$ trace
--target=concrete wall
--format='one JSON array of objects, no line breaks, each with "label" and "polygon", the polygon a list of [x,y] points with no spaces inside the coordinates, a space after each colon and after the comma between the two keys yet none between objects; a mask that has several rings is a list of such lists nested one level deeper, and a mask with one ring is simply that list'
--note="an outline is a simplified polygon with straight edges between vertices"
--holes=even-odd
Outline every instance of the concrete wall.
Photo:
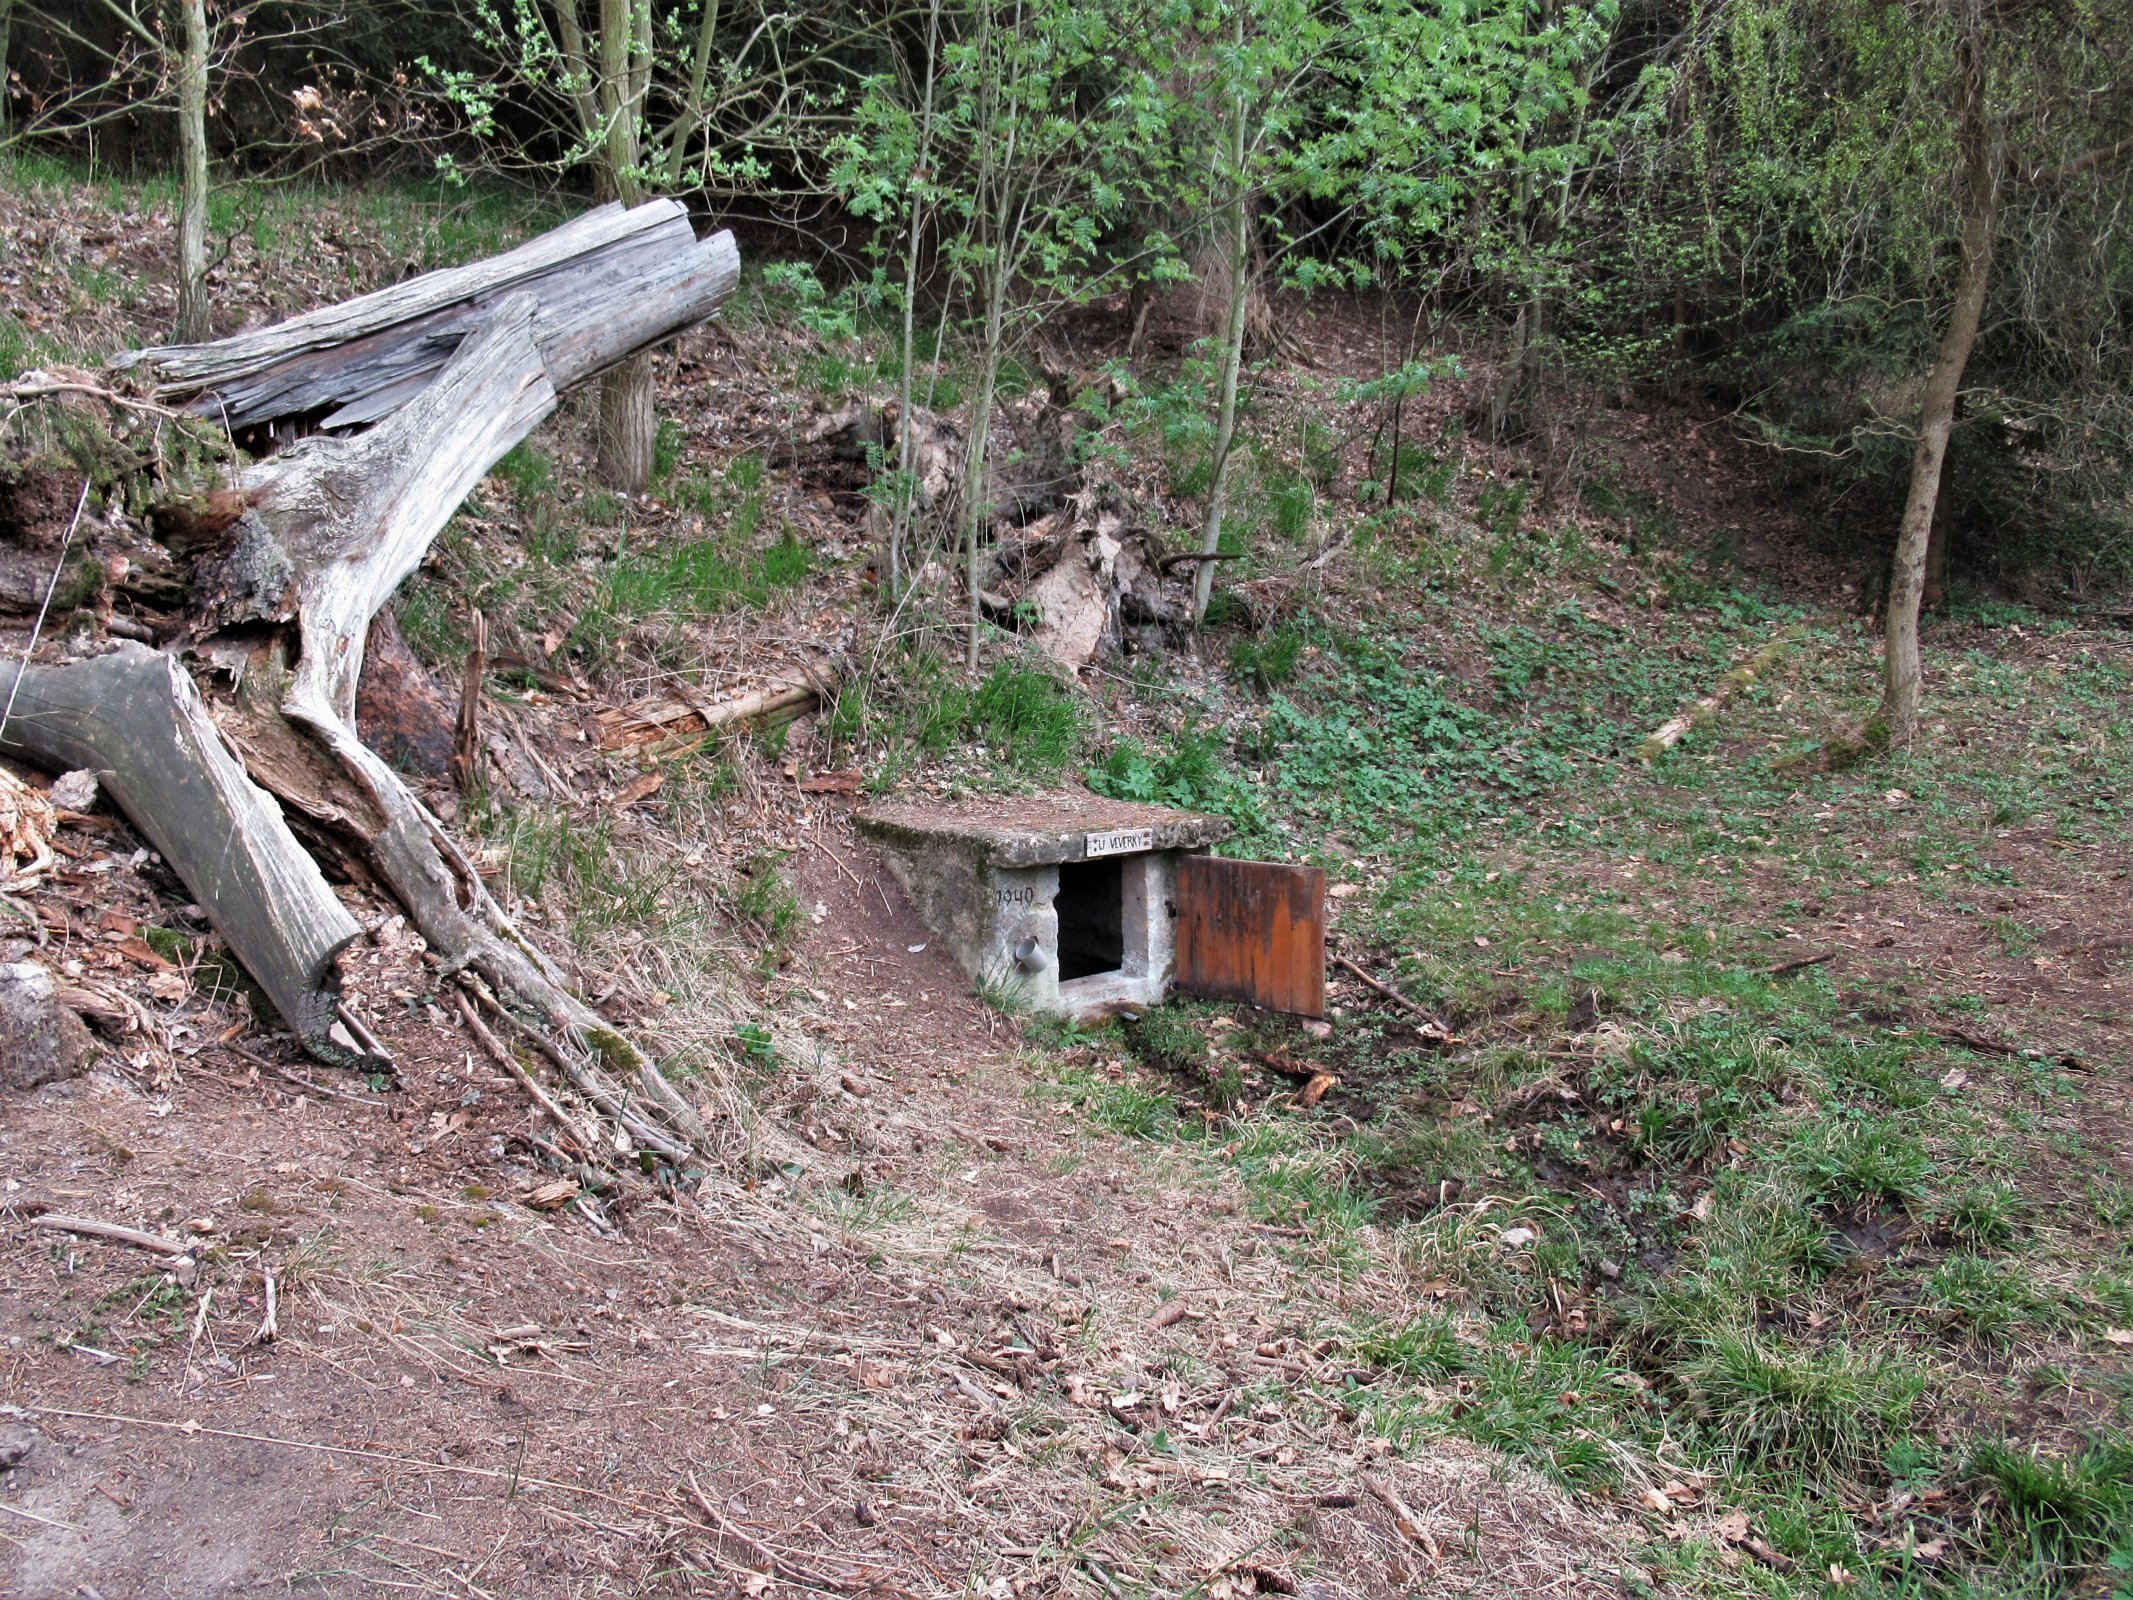
[{"label": "concrete wall", "polygon": [[[1121,1005],[1161,1004],[1175,973],[1173,901],[1176,852],[1162,851],[1120,857],[1124,953],[1120,972],[1060,982],[1057,956],[1059,869],[1056,865],[996,866],[985,852],[958,840],[885,844],[884,857],[921,917],[974,981],[997,987],[1003,999],[1035,1011],[1080,1016]],[[1018,960],[1017,950],[1027,950],[1030,960]]]}]

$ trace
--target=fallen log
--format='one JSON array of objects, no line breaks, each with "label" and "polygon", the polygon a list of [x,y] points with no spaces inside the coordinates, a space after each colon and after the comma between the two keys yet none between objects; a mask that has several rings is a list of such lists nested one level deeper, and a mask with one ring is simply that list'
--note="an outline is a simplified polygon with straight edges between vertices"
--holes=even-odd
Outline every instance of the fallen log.
[{"label": "fallen log", "polygon": [[1714,720],[1735,697],[1767,674],[1798,637],[1797,630],[1787,629],[1765,644],[1749,660],[1726,673],[1712,693],[1662,725],[1638,745],[1634,753],[1636,759],[1648,765],[1680,741],[1686,734]]},{"label": "fallen log", "polygon": [[158,347],[129,352],[117,364],[139,368],[152,380],[157,401],[198,415],[221,418],[233,431],[316,418],[315,427],[330,431],[378,422],[425,390],[463,342],[513,293],[531,293],[541,309],[531,336],[556,389],[583,382],[699,320],[738,282],[739,256],[730,231],[698,241],[682,204],[659,199],[633,208],[613,204],[594,209],[503,255],[418,277],[290,320],[209,344]]},{"label": "fallen log", "polygon": [[601,749],[613,751],[631,750],[644,757],[666,759],[689,753],[723,732],[775,727],[816,710],[835,689],[835,676],[826,668],[805,683],[777,685],[722,701],[711,702],[693,693],[604,710],[596,718]]},{"label": "fallen log", "polygon": [[89,659],[28,667],[6,746],[46,765],[91,768],[182,879],[312,1054],[340,1064],[383,1061],[383,1049],[338,1000],[334,957],[359,931],[269,796],[308,818],[398,899],[450,976],[479,974],[518,1027],[607,1115],[631,1146],[678,1162],[707,1141],[701,1118],[645,1054],[570,990],[557,966],[510,922],[438,818],[356,733],[356,700],[371,623],[479,479],[553,409],[557,395],[710,316],[738,278],[738,256],[729,233],[698,240],[678,204],[658,202],[631,210],[606,206],[495,260],[434,274],[220,343],[134,352],[162,403],[292,444],[239,472],[186,552],[195,565],[181,640],[232,684],[209,713],[179,659],[131,644]]},{"label": "fallen log", "polygon": [[[487,470],[553,409],[557,390],[532,331],[538,305],[532,294],[514,294],[498,305],[480,331],[463,342],[431,385],[377,427],[348,439],[310,439],[252,469],[238,483],[249,503],[237,549],[285,574],[294,603],[275,618],[295,623],[296,660],[274,713],[309,736],[335,769],[318,788],[314,769],[281,765],[265,780],[294,805],[353,827],[372,869],[406,909],[411,921],[452,970],[477,970],[501,992],[530,1007],[577,1052],[627,1072],[685,1144],[703,1139],[701,1120],[652,1062],[574,995],[553,963],[513,927],[438,819],[354,732],[355,699],[370,619],[418,564],[450,515]],[[588,376],[613,363],[614,347],[577,346],[566,376]],[[635,337],[637,320],[619,316],[613,324],[617,343]]]},{"label": "fallen log", "polygon": [[88,769],[178,875],[241,963],[312,1052],[345,1065],[367,1064],[370,1056],[339,1018],[336,957],[362,930],[327,885],[314,859],[299,846],[271,796],[254,783],[225,745],[189,675],[177,659],[129,641],[101,656],[61,666],[0,665],[0,701],[12,697],[14,710],[0,736],[0,750],[57,771]]}]

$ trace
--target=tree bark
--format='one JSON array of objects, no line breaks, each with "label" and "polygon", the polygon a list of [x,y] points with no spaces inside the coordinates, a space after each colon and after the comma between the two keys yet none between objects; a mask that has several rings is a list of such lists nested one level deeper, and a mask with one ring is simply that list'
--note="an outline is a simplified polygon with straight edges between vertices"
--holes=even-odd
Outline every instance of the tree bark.
[{"label": "tree bark", "polygon": [[643,494],[651,479],[656,428],[653,358],[649,351],[623,362],[602,378],[598,400],[597,451],[602,478],[611,488],[630,494]]},{"label": "tree bark", "polygon": [[659,342],[709,313],[738,282],[739,258],[731,233],[721,231],[699,241],[681,204],[662,199],[629,210],[616,203],[596,208],[501,256],[425,275],[258,330],[205,345],[176,345],[129,352],[117,364],[146,369],[157,400],[244,430],[290,424],[342,431],[378,422],[427,388],[464,339],[505,296],[522,289],[536,295],[542,308],[532,331],[556,387],[567,388],[614,366],[625,353]]},{"label": "tree bark", "polygon": [[1883,701],[1876,718],[1889,743],[1905,747],[1915,738],[1922,692],[1919,622],[1931,536],[1946,454],[1967,361],[1977,337],[1989,285],[1999,193],[1998,151],[1986,118],[1984,68],[1979,41],[1971,34],[1962,41],[1960,103],[1961,169],[1961,259],[1948,319],[1923,395],[1909,489],[1892,566],[1886,623]]},{"label": "tree bark", "polygon": [[[635,208],[646,199],[646,175],[640,170],[643,157],[643,115],[649,84],[653,44],[650,0],[599,0],[600,104],[603,137],[595,163],[598,188],[603,196]],[[643,494],[650,482],[656,432],[654,373],[649,351],[626,359],[603,377],[598,402],[596,450],[600,474],[609,487],[630,494]]]},{"label": "tree bark", "polygon": [[207,281],[206,217],[209,194],[209,176],[206,125],[207,78],[210,42],[204,0],[184,0],[182,43],[176,78],[180,159],[178,214],[178,309],[176,336],[182,342],[197,342],[210,336],[210,310]]},{"label": "tree bark", "polygon": [[1945,501],[1937,501],[1928,541],[1921,601],[1921,611],[1938,611],[1946,603],[1948,545],[1948,517]]},{"label": "tree bark", "polygon": [[414,926],[457,969],[471,969],[537,1014],[574,1054],[571,1070],[597,1074],[610,1067],[635,1077],[635,1092],[687,1144],[704,1140],[702,1121],[647,1057],[569,991],[555,965],[516,931],[436,817],[353,731],[354,705],[369,620],[419,563],[442,525],[476,482],[554,406],[555,391],[532,331],[537,298],[520,292],[498,305],[484,328],[461,345],[436,381],[384,423],[352,439],[313,439],[252,469],[238,484],[252,507],[239,526],[279,551],[292,576],[293,617],[299,654],[276,707],[257,709],[265,739],[276,739],[275,717],[309,738],[330,763],[324,780],[302,763],[280,763],[260,774],[286,802],[355,835],[372,869],[407,909]]},{"label": "tree bark", "polygon": [[972,399],[971,433],[966,443],[960,494],[960,514],[967,594],[966,629],[966,665],[973,673],[978,665],[982,621],[981,612],[982,588],[979,548],[988,510],[984,490],[993,404],[998,377],[1003,309],[996,294],[988,310],[983,346]]},{"label": "tree bark", "polygon": [[[556,967],[514,928],[438,820],[354,730],[355,701],[371,622],[476,482],[553,407],[559,389],[602,373],[712,313],[738,276],[730,234],[698,242],[679,206],[663,202],[680,231],[611,207],[526,247],[502,270],[444,273],[220,345],[135,354],[196,409],[221,409],[221,388],[239,392],[257,426],[309,421],[321,393],[335,395],[340,415],[385,418],[345,437],[311,436],[247,469],[235,480],[233,545],[195,579],[192,637],[248,652],[237,701],[223,709],[225,727],[257,782],[355,848],[452,972],[479,976],[524,1014],[513,1016],[641,1149],[674,1156],[708,1140],[701,1119],[648,1057],[569,990]],[[333,330],[355,332],[345,358],[358,375],[336,381]],[[495,297],[499,281],[528,285]]]}]

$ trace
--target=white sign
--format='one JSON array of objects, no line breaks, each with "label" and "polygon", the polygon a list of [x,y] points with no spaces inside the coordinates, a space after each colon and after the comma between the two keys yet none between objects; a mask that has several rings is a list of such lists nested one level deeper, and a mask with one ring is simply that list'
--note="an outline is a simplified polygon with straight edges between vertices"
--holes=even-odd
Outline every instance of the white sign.
[{"label": "white sign", "polygon": [[1106,856],[1147,851],[1153,847],[1153,830],[1148,828],[1088,833],[1085,837],[1085,858],[1093,859]]}]

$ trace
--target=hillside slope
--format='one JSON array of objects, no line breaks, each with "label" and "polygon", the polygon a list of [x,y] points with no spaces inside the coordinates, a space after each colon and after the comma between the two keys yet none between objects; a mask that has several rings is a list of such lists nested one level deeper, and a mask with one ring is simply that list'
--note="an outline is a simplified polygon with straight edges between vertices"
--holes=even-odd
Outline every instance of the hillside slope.
[{"label": "hillside slope", "polygon": [[[712,1114],[722,1159],[678,1185],[554,1199],[580,1180],[459,1014],[420,945],[360,881],[365,1012],[400,1058],[396,1080],[334,1081],[264,1031],[235,972],[118,818],[92,810],[0,949],[116,996],[96,1069],[5,1100],[7,1528],[21,1591],[564,1594],[1304,1594],[2078,1590],[2133,1544],[2125,1430],[2133,1373],[2126,888],[2133,648],[2124,632],[1973,597],[1929,630],[1930,725],[1916,750],[1849,772],[1794,761],[1872,702],[1872,652],[1854,590],[1778,480],[1709,418],[1594,409],[1549,456],[1473,445],[1457,380],[1408,409],[1401,499],[1384,506],[1370,306],[1292,307],[1302,364],[1258,374],[1240,541],[1203,634],[1150,633],[1069,680],[1003,627],[963,678],[950,588],[884,612],[861,464],[823,447],[818,422],[884,386],[883,341],[823,334],[767,286],[663,360],[660,484],[636,503],[588,484],[584,418],[571,411],[483,485],[396,609],[413,651],[451,683],[477,606],[496,640],[486,786],[432,797],[475,846],[492,887]],[[1087,1030],[1031,1023],[973,996],[848,825],[851,791],[939,796],[1080,785],[1230,816],[1240,852],[1327,865],[1337,954],[1331,1031],[1205,1005]],[[44,247],[5,305],[26,361],[126,342],[156,262],[137,200],[19,174],[0,225]],[[1092,313],[1073,348],[1048,353],[1132,514],[1159,539],[1187,537],[1197,461],[1189,395],[1162,359],[1121,375],[1125,319]],[[602,732],[678,685],[716,695],[828,658],[851,674],[835,705],[787,730],[657,758]],[[500,236],[409,228],[431,202],[404,194],[316,199],[351,287],[393,276],[412,249],[480,250]],[[240,240],[226,287],[266,311],[339,290],[269,231]],[[1774,639],[1775,669],[1648,769],[1637,742]],[[196,1239],[194,1270],[35,1223],[57,1211]],[[1026,373],[1017,427],[1054,405]],[[1294,1090],[1315,1069],[1339,1081],[1313,1108]]]}]

